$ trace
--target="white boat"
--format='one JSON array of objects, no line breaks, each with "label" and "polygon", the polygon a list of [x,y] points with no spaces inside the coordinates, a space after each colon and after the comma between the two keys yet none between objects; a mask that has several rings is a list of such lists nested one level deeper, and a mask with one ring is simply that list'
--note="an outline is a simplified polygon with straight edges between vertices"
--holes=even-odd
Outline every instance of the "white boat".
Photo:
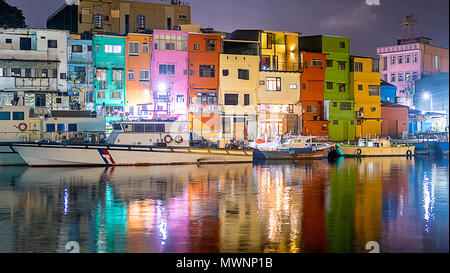
[{"label": "white boat", "polygon": [[16,150],[29,166],[109,166],[187,164],[234,163],[253,162],[253,150],[238,150],[207,148],[195,148],[189,147],[189,127],[187,122],[151,120],[149,121],[122,122],[113,124],[113,130],[105,144],[87,145],[35,144],[29,144],[17,143],[12,147]]}]

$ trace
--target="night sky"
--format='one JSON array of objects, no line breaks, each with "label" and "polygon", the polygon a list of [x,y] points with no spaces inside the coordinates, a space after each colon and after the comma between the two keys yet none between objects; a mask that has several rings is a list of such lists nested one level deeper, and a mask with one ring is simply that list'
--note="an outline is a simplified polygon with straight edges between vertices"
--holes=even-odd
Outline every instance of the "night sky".
[{"label": "night sky", "polygon": [[[379,0],[380,5],[367,5],[366,1],[376,2],[372,0],[221,0],[190,0],[193,24],[200,24],[204,27],[212,27],[217,30],[230,32],[236,29],[258,29],[300,32],[304,35],[310,35],[325,34],[351,37],[351,53],[355,55],[376,56],[376,46],[385,46],[392,45],[394,39],[401,38],[402,30],[397,21],[399,17],[404,16],[406,12],[411,12],[418,18],[419,22],[415,29],[416,35],[421,35],[432,38],[431,44],[448,48],[449,40],[449,0]],[[26,18],[29,27],[45,28],[46,18],[63,4],[65,0],[5,0],[10,4],[22,9]],[[145,2],[153,2],[160,3],[160,0],[141,0]]]}]

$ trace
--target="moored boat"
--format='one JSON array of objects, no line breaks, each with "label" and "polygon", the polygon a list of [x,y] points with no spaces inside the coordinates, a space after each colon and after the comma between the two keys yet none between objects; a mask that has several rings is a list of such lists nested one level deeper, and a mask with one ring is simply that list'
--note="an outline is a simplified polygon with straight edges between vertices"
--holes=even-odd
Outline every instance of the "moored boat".
[{"label": "moored boat", "polygon": [[364,139],[359,139],[357,145],[338,144],[340,151],[347,157],[354,157],[377,156],[413,156],[415,153],[415,145],[410,145],[400,144],[395,146],[391,144],[390,140],[386,139],[372,139],[368,140]]}]

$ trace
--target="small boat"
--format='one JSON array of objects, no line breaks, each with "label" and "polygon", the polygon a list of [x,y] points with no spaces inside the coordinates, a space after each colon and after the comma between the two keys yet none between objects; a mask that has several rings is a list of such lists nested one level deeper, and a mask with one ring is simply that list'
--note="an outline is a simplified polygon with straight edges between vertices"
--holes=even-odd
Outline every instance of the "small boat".
[{"label": "small boat", "polygon": [[398,144],[400,145],[391,145],[391,141],[387,139],[362,139],[362,138],[358,140],[357,145],[342,144],[338,144],[340,151],[347,157],[355,157],[378,156],[413,156],[415,153],[415,145]]},{"label": "small boat", "polygon": [[277,160],[284,159],[322,159],[330,156],[336,158],[340,155],[337,149],[336,144],[313,142],[314,136],[290,136],[284,138],[284,141],[280,140],[276,140],[268,142],[255,142],[250,145],[256,148],[253,154],[255,159]]},{"label": "small boat", "polygon": [[105,143],[95,144],[49,144],[17,143],[12,146],[29,166],[117,166],[150,165],[195,164],[222,163],[251,163],[253,159],[253,150],[238,150],[211,148],[195,148],[189,147],[189,123],[178,121],[149,120],[145,121],[132,121],[113,123],[113,131],[109,136]]}]

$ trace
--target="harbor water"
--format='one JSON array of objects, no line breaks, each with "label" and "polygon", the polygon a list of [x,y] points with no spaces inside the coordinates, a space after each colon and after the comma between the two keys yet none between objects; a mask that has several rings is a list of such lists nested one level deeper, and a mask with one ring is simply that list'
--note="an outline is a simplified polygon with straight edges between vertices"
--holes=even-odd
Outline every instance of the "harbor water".
[{"label": "harbor water", "polygon": [[92,168],[62,168],[0,167],[0,252],[68,252],[67,245],[75,243],[81,252],[173,253],[188,252],[257,252],[342,253],[367,252],[368,242],[376,242],[380,252],[449,252],[449,157],[436,158],[426,157],[384,157],[380,158],[342,158],[333,163],[323,160],[218,165]]}]

